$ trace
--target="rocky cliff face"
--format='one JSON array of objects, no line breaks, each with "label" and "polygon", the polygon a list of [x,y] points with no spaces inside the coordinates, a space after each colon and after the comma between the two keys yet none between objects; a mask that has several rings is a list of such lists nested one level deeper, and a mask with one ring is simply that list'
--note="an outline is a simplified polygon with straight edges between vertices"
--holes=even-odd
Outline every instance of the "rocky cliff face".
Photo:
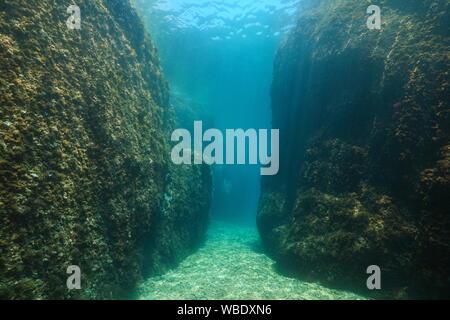
[{"label": "rocky cliff face", "polygon": [[[209,193],[209,169],[189,168],[171,168],[167,142],[170,117],[167,85],[162,76],[155,48],[147,38],[145,29],[127,0],[78,0],[82,18],[80,30],[69,30],[66,25],[68,1],[6,0],[0,4],[0,290],[0,299],[117,298],[137,283],[144,271],[158,269],[158,264],[172,264],[179,258],[176,253],[196,244],[205,227],[209,201],[200,201],[201,205],[182,211],[168,211],[165,197],[170,197],[171,184],[169,176],[177,176],[177,187],[194,189],[188,183],[195,181],[200,195],[206,199]],[[181,221],[196,220],[197,224],[183,225],[183,235],[168,242],[169,234],[159,232],[160,221],[171,220],[176,212]],[[66,287],[66,268],[74,264],[81,268],[82,290],[69,291]],[[159,260],[149,258],[162,244],[176,257],[163,257]],[[165,223],[171,233],[177,233],[175,226]],[[192,240],[187,244],[183,243],[186,233]],[[193,202],[198,194],[192,193]]]},{"label": "rocky cliff face", "polygon": [[[450,222],[448,194],[450,189],[449,100],[449,32],[448,28],[449,2],[428,0],[395,1],[377,1],[382,11],[382,30],[369,30],[366,25],[368,3],[355,0],[332,0],[328,1],[306,1],[297,26],[279,49],[276,59],[272,92],[273,104],[273,126],[281,129],[281,168],[278,177],[264,179],[257,224],[265,244],[281,263],[292,266],[295,272],[308,279],[319,280],[329,284],[354,288],[366,293],[395,298],[433,298],[450,296]],[[382,269],[382,290],[374,293],[366,289],[366,268],[374,263]]]}]

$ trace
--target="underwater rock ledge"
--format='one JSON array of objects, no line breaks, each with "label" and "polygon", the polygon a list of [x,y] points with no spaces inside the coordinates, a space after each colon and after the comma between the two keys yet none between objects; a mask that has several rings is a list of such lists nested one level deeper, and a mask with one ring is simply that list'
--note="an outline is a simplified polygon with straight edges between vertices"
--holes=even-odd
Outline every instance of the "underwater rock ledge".
[{"label": "underwater rock ledge", "polygon": [[[297,26],[279,49],[274,66],[274,78],[272,90],[273,128],[280,128],[281,171],[278,176],[264,179],[258,214],[258,227],[265,245],[281,264],[303,278],[322,282],[329,285],[355,289],[367,295],[389,298],[450,298],[450,216],[449,211],[450,165],[449,54],[449,1],[417,0],[404,1],[396,0],[376,2],[382,9],[382,30],[367,30],[367,2],[354,0],[332,0],[327,1],[304,1],[305,9],[300,15]],[[372,264],[380,265],[382,273],[382,290],[376,292],[366,289],[366,268]]]},{"label": "underwater rock ledge", "polygon": [[[82,10],[81,30],[69,30],[65,23],[68,18],[66,1],[4,0],[0,7],[0,299],[105,299],[122,297],[140,281],[144,273],[151,273],[175,264],[199,243],[206,228],[209,207],[210,181],[209,168],[174,168],[170,163],[168,140],[171,118],[168,86],[162,75],[156,48],[147,37],[145,28],[128,0],[78,0],[77,4]],[[71,265],[80,266],[82,274],[82,290],[68,290],[66,268]],[[166,202],[175,187],[190,190],[191,203],[200,198],[197,205],[188,207],[186,198],[178,199],[168,210]],[[196,221],[179,227],[173,223],[174,219]],[[157,256],[163,247],[167,252],[159,259],[146,257]],[[168,176],[175,177],[176,182],[169,181]],[[178,205],[188,209],[180,212]]]}]

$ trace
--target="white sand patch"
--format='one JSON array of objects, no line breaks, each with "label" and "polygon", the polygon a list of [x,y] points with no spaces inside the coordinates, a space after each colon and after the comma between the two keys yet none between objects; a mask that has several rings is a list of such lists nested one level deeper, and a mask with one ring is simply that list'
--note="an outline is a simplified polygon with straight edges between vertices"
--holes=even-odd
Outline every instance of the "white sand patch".
[{"label": "white sand patch", "polygon": [[350,292],[332,289],[316,284],[284,276],[275,271],[274,266],[275,262],[260,250],[259,236],[254,228],[244,227],[214,222],[210,227],[207,240],[203,246],[195,253],[187,258],[175,269],[162,276],[150,278],[137,288],[137,298],[147,300],[184,300],[188,299],[199,300],[293,300],[363,299],[363,297]]}]

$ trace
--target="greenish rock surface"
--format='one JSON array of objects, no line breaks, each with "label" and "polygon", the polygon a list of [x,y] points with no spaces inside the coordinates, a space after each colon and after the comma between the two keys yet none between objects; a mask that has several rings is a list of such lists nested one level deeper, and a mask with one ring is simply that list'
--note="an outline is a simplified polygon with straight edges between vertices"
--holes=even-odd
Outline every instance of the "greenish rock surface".
[{"label": "greenish rock surface", "polygon": [[[305,279],[318,280],[330,285],[359,290],[364,293],[386,298],[450,298],[450,237],[449,192],[450,188],[449,101],[449,1],[419,0],[403,1],[397,0],[383,1],[331,0],[327,1],[304,1],[297,25],[279,49],[275,62],[273,89],[273,126],[280,129],[281,139],[280,174],[264,179],[258,215],[258,226],[265,245],[277,259]],[[366,267],[379,264],[382,272],[382,291],[368,291],[366,285]],[[378,4],[382,11],[382,30],[368,30],[366,8],[372,4]]]},{"label": "greenish rock surface", "polygon": [[[120,0],[77,0],[82,13],[81,30],[69,30],[66,25],[68,1],[6,0],[0,4],[0,295],[0,299],[104,299],[121,297],[136,285],[143,275],[174,264],[198,243],[206,227],[210,182],[208,168],[173,168],[170,161],[169,141],[172,118],[168,87],[164,79],[155,47],[148,38],[144,27],[130,2]],[[66,268],[71,265],[80,266],[82,274],[82,290],[68,290],[66,286]],[[201,197],[197,207],[185,207],[187,199],[176,194],[189,187],[192,202]],[[196,221],[175,229],[175,221]]]}]

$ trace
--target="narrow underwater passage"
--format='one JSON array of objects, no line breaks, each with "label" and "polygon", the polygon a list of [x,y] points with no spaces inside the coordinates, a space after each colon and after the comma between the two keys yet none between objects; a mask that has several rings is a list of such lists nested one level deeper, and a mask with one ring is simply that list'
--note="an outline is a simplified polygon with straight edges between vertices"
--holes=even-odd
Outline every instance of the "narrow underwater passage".
[{"label": "narrow underwater passage", "polygon": [[74,1],[4,0],[0,4],[0,278],[0,300],[69,300],[156,299],[358,299],[362,297],[381,299],[450,299],[450,184],[449,27],[450,0],[383,0],[379,1],[341,0],[83,0]]},{"label": "narrow underwater passage", "polygon": [[[277,16],[265,8],[273,1],[242,1],[239,5],[220,1],[158,1],[154,4],[145,0],[139,0],[138,6],[155,38],[162,64],[171,89],[171,101],[178,118],[178,125],[188,129],[192,132],[193,121],[202,121],[204,130],[214,128],[224,132],[228,129],[258,130],[271,128],[270,92],[273,73],[273,62],[276,50],[283,32],[289,25],[293,7],[297,1],[288,1],[283,5],[275,1],[279,8]],[[215,165],[211,166],[213,177],[212,218],[244,225],[255,225],[261,181],[259,165]]]},{"label": "narrow underwater passage", "polygon": [[135,298],[142,300],[326,300],[365,299],[362,296],[346,291],[327,288],[316,283],[308,282],[282,275],[276,270],[274,261],[265,254],[260,243],[259,236],[254,228],[220,222],[213,222],[210,227],[205,244],[196,252],[180,263],[178,267],[161,276],[149,278],[137,287]]},{"label": "narrow underwater passage", "polygon": [[[150,6],[146,0],[140,0],[139,4],[158,46],[165,75],[171,88],[171,102],[177,117],[178,125],[193,132],[193,121],[202,121],[203,129],[216,128],[223,132],[227,129],[264,129],[271,128],[270,96],[275,52],[282,38],[288,31],[297,1],[287,1],[284,6],[277,2],[265,1],[255,4],[253,0],[244,2],[239,6],[233,5],[223,10],[224,3],[216,1],[198,1],[180,4],[176,1],[170,3],[160,3],[161,7]],[[361,299],[362,297],[348,292],[330,289],[315,283],[310,283],[282,275],[276,268],[276,264],[263,250],[255,222],[261,184],[260,167],[253,165],[212,165],[213,189],[210,216],[213,222],[209,226],[205,243],[173,269],[159,276],[149,278],[138,286],[134,297],[142,300],[176,299]],[[267,10],[267,6],[276,3],[280,8]],[[229,14],[224,18],[224,11]]]}]

